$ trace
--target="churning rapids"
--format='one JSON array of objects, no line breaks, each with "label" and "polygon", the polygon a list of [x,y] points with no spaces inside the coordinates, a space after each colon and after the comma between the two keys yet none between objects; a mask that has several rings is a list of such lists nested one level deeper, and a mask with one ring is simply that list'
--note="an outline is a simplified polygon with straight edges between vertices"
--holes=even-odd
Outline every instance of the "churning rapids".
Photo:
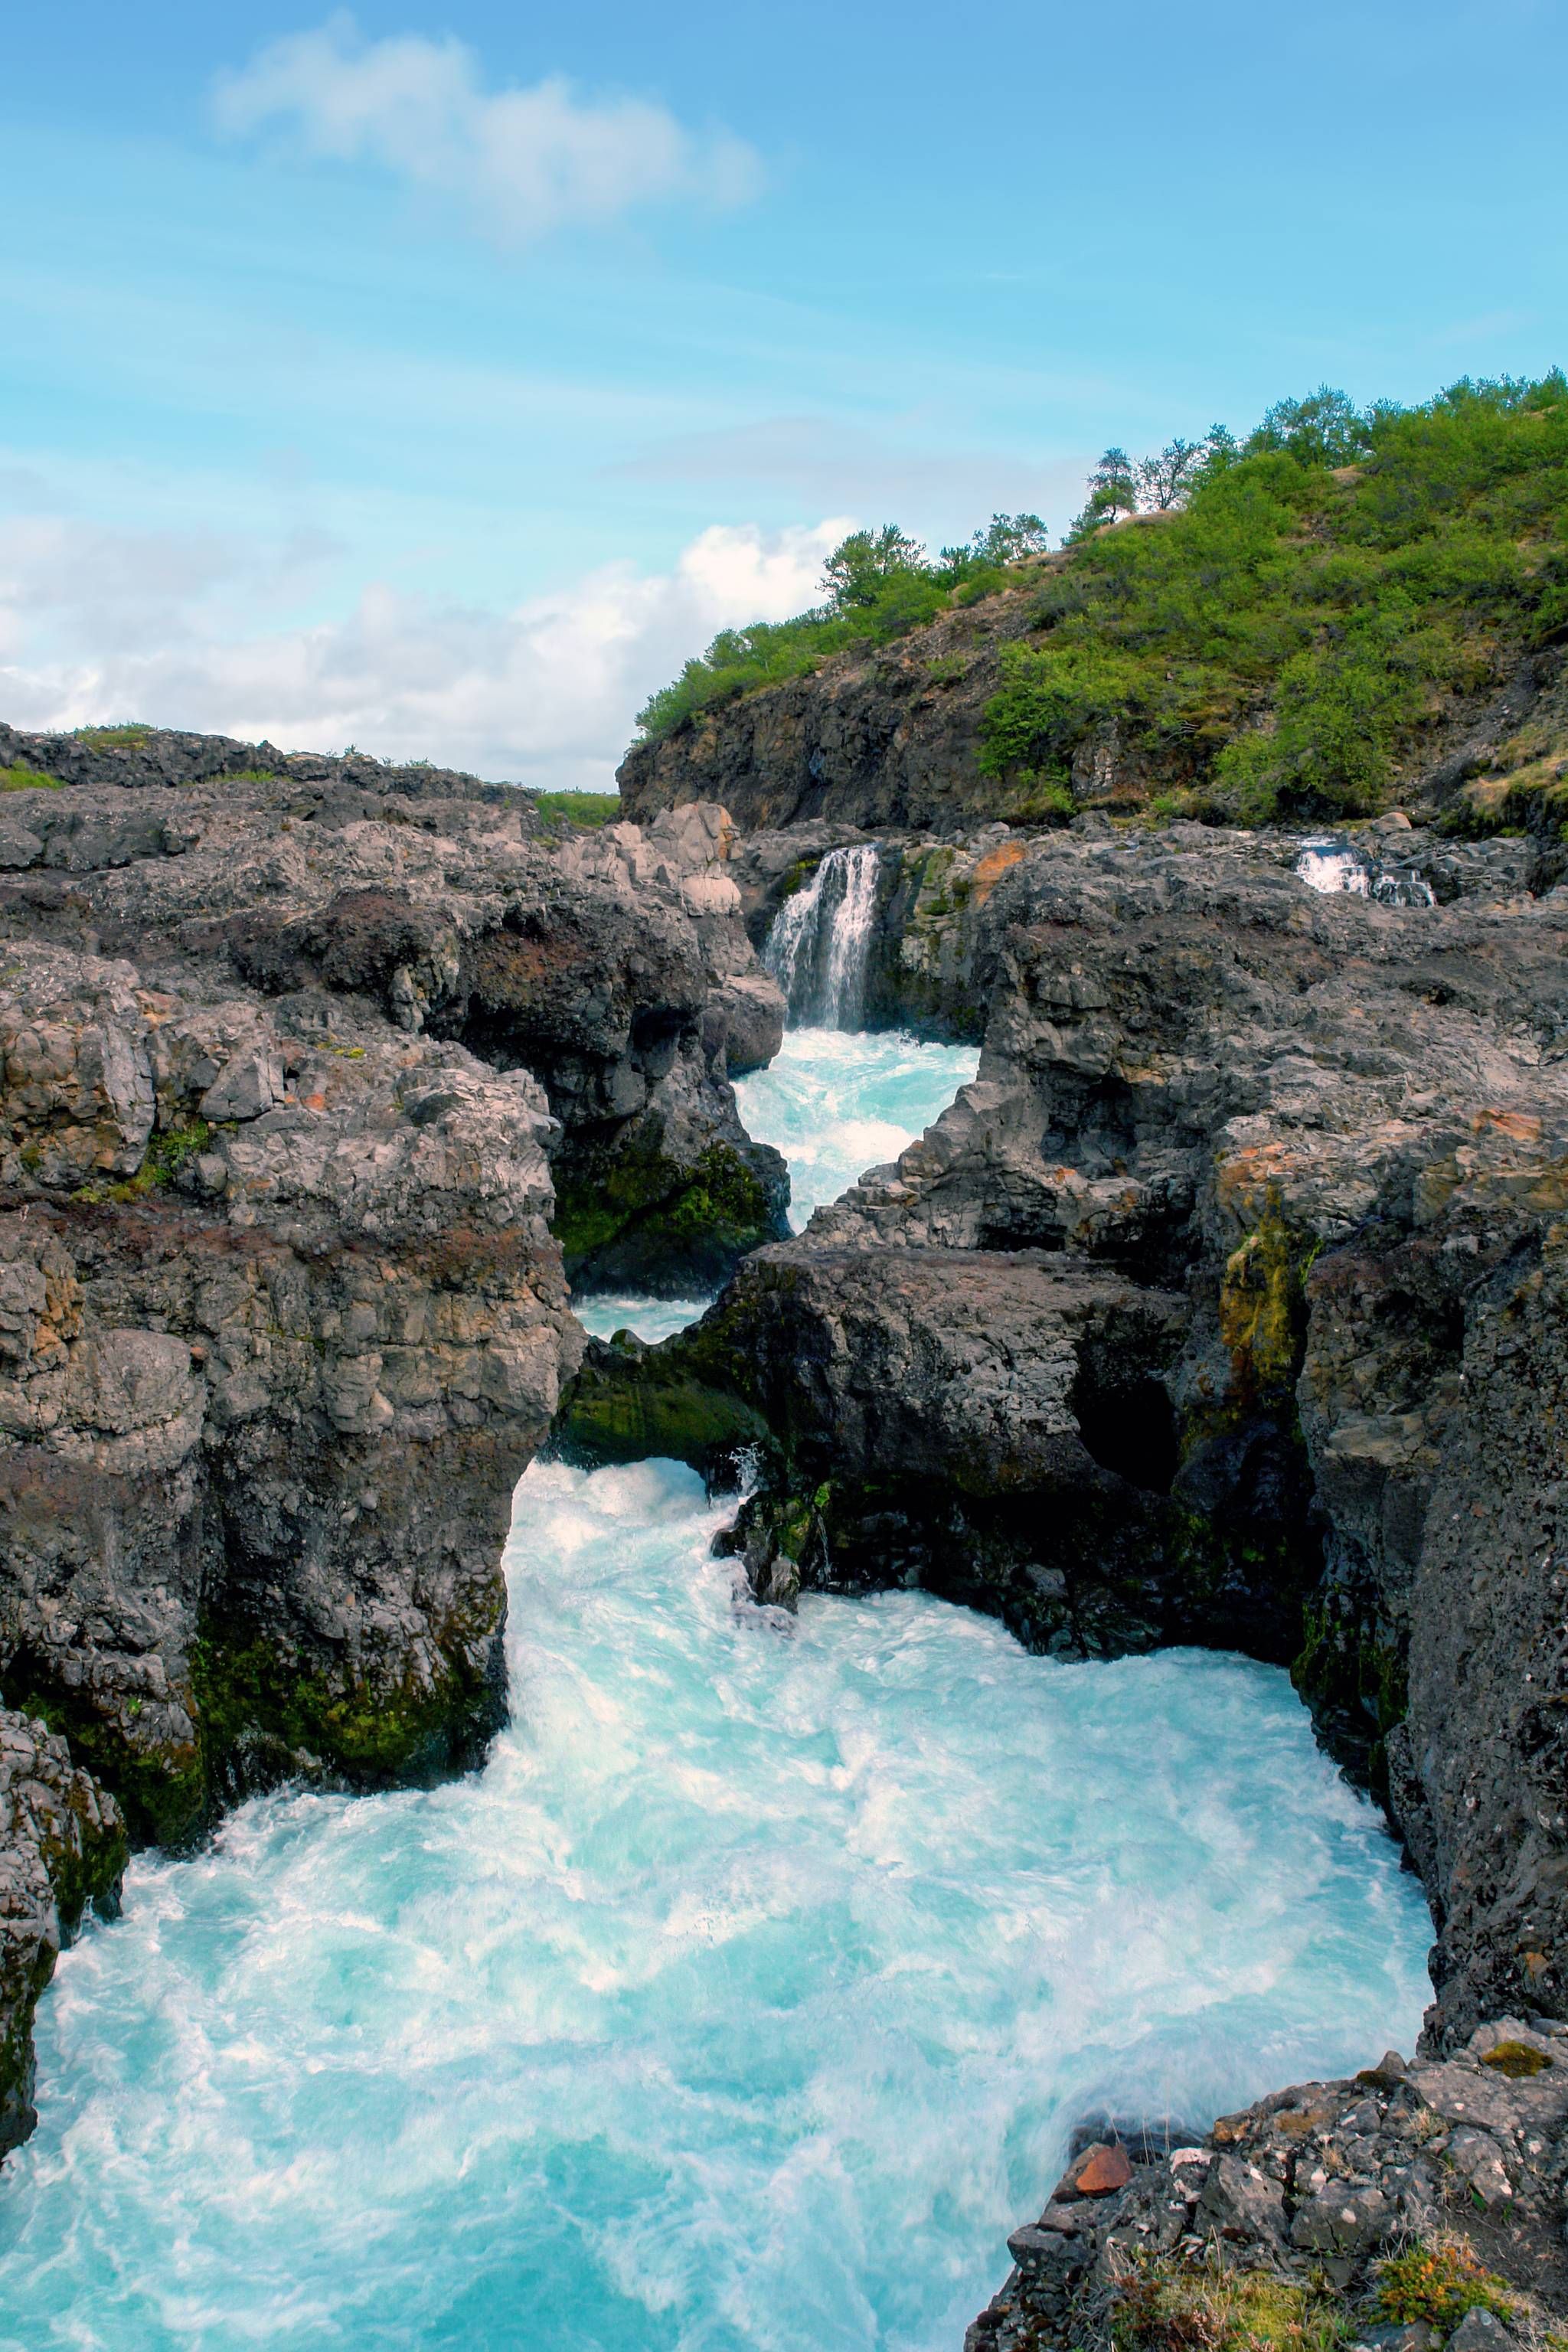
[{"label": "churning rapids", "polygon": [[[479,1775],[435,1790],[357,1799],[286,1792],[243,1806],[197,1859],[137,1858],[121,1917],[68,1951],[39,2011],[40,2128],[0,2174],[0,2347],[6,2352],[952,2352],[1006,2266],[1005,2232],[1043,2200],[1075,2119],[1097,2111],[1201,2122],[1272,2086],[1411,2043],[1426,1995],[1425,1904],[1373,1812],[1322,1759],[1282,1672],[1191,1651],[1085,1666],[1027,1656],[996,1623],[916,1594],[803,1600],[795,1621],[750,1606],[709,1545],[727,1514],[682,1467],[653,1463],[591,1474],[536,1464],[520,1486],[508,1556],[513,1722]],[[795,1161],[798,1215],[924,1124],[973,1066],[952,1049],[797,1030],[773,1070],[748,1083],[747,1116]]]}]

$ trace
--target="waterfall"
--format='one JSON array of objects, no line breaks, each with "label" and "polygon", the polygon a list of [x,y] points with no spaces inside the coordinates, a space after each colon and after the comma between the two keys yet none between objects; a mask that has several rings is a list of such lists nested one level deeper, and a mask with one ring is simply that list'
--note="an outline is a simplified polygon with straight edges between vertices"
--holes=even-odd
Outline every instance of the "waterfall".
[{"label": "waterfall", "polygon": [[1322,835],[1304,841],[1293,870],[1310,888],[1324,894],[1344,893],[1367,898],[1390,906],[1431,907],[1436,903],[1432,887],[1414,866],[1388,865],[1366,848],[1351,843],[1344,835]]},{"label": "waterfall", "polygon": [[874,843],[832,850],[821,862],[808,883],[786,899],[772,925],[762,959],[784,992],[792,1025],[820,1025],[844,1030],[858,1029],[863,1019],[866,979],[876,920],[880,854],[879,845]]}]

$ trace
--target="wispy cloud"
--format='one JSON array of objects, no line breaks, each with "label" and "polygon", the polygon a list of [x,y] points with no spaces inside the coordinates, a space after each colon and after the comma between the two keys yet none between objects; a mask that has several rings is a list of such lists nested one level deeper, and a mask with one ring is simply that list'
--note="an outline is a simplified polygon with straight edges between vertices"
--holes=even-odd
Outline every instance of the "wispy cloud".
[{"label": "wispy cloud", "polygon": [[313,156],[372,163],[395,178],[458,199],[483,230],[508,242],[528,242],[562,226],[607,221],[639,205],[678,200],[722,208],[747,199],[761,183],[755,151],[726,131],[694,132],[658,104],[632,97],[584,98],[559,76],[525,88],[484,89],[476,55],[461,42],[411,35],[364,41],[350,16],[339,13],[317,29],[287,37],[263,48],[245,68],[220,77],[213,98],[219,125],[237,135],[280,127]]},{"label": "wispy cloud", "polygon": [[1043,462],[1013,453],[963,446],[934,446],[821,416],[782,415],[735,427],[666,437],[605,469],[610,476],[655,482],[763,485],[791,492],[811,511],[830,508],[897,511],[906,519],[935,518],[965,532],[996,508],[1038,507],[1049,517],[1065,517],[1081,499],[1082,482],[1093,458],[1079,455]]},{"label": "wispy cloud", "polygon": [[[274,740],[288,748],[336,749],[348,740],[385,754],[434,759],[531,783],[607,789],[641,701],[724,625],[785,616],[815,600],[825,555],[852,521],[843,517],[769,535],[753,527],[711,527],[694,537],[668,573],[643,575],[622,564],[602,568],[562,593],[500,612],[431,603],[373,583],[342,618],[279,629],[233,624],[233,593],[261,552],[187,540],[115,541],[84,525],[39,520],[10,534],[8,561],[0,579],[0,710],[16,725],[48,728],[132,718]],[[275,572],[302,557],[287,543],[267,558]]]}]

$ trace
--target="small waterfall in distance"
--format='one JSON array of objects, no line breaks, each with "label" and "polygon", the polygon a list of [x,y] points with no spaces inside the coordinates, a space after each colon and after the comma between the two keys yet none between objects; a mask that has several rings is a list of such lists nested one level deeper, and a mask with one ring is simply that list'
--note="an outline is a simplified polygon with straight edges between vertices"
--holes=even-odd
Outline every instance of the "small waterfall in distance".
[{"label": "small waterfall in distance", "polygon": [[785,994],[791,1026],[819,1025],[843,1030],[858,1030],[863,1021],[866,981],[876,919],[880,855],[878,843],[833,849],[819,864],[809,882],[786,899],[774,919],[763,951],[763,962]]}]

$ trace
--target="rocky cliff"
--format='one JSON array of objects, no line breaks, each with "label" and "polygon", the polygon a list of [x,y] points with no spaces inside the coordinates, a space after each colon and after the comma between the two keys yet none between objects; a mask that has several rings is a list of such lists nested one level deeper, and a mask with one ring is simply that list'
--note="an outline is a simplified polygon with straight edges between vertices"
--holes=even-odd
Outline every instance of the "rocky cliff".
[{"label": "rocky cliff", "polygon": [[[1037,574],[884,646],[839,653],[809,674],[755,689],[628,750],[617,775],[625,814],[639,823],[692,801],[721,801],[747,833],[814,824],[963,837],[988,823],[1029,825],[1058,808],[1131,815],[1163,796],[1190,795],[1195,783],[1192,746],[1179,736],[1154,747],[1110,717],[1086,728],[1071,746],[1054,792],[1032,771],[989,772],[984,764],[985,709],[1006,683],[1006,652],[1043,642]],[[1507,824],[1535,827],[1543,842],[1555,841],[1568,740],[1568,685],[1562,645],[1510,647],[1492,679],[1440,700],[1408,734],[1389,786],[1405,807],[1481,834]]]},{"label": "rocky cliff", "polygon": [[574,1392],[567,1424],[591,1448],[628,1375],[678,1445],[686,1391],[710,1400],[726,1387],[771,1433],[764,1474],[737,1531],[760,1591],[908,1580],[998,1609],[1030,1643],[1075,1656],[1199,1637],[1289,1662],[1337,1752],[1384,1794],[1424,1874],[1439,1924],[1437,2038],[1467,2033],[1500,2004],[1568,2014],[1560,1949],[1568,1905],[1563,1808],[1561,1483],[1563,1213],[1568,1202],[1568,898],[1528,891],[1529,844],[1452,848],[1400,823],[1363,835],[1353,853],[1369,895],[1309,887],[1298,837],[1205,831],[1020,838],[963,929],[961,961],[987,1018],[978,1077],[925,1138],[816,1217],[802,1240],[753,1257],[700,1330],[638,1368],[595,1359]]},{"label": "rocky cliff", "polygon": [[37,2122],[32,2102],[35,2072],[31,2029],[37,2001],[53,1971],[59,1950],[89,1904],[112,1907],[127,1851],[120,1810],[87,1773],[72,1765],[65,1740],[49,1734],[42,1723],[0,1708],[0,2158],[25,2138]]},{"label": "rocky cliff", "polygon": [[[984,1020],[979,1075],[928,1134],[816,1217],[801,1239],[758,1253],[697,1330],[656,1350],[595,1349],[570,1393],[562,1430],[586,1456],[648,1444],[712,1466],[749,1444],[761,1469],[732,1536],[759,1598],[789,1605],[800,1588],[914,1583],[999,1612],[1032,1645],[1072,1658],[1200,1639],[1288,1663],[1331,1749],[1383,1798],[1426,1886],[1437,1928],[1428,2044],[1450,2052],[1500,2012],[1552,2030],[1568,2016],[1563,1465],[1568,1140],[1568,892],[1529,839],[1458,845],[1394,817],[1321,849],[1286,835],[1083,824],[1065,834],[885,844],[881,963],[922,988],[934,971]],[[1011,2335],[1001,2315],[977,2344],[1079,2342],[1088,2307],[1071,2297]],[[780,835],[748,843],[737,869],[757,910],[790,884]],[[940,849],[943,906],[922,894]]]},{"label": "rocky cliff", "polygon": [[726,1074],[775,1049],[783,1007],[745,939],[720,812],[688,811],[654,830],[552,835],[525,797],[457,777],[144,733],[102,746],[5,734],[0,752],[0,1694],[65,1738],[139,1838],[184,1839],[239,1792],[290,1774],[366,1787],[444,1772],[478,1756],[503,1715],[501,1552],[515,1481],[542,1442],[583,1346],[567,1281],[712,1282],[782,1227],[783,1163],[744,1137]]}]

